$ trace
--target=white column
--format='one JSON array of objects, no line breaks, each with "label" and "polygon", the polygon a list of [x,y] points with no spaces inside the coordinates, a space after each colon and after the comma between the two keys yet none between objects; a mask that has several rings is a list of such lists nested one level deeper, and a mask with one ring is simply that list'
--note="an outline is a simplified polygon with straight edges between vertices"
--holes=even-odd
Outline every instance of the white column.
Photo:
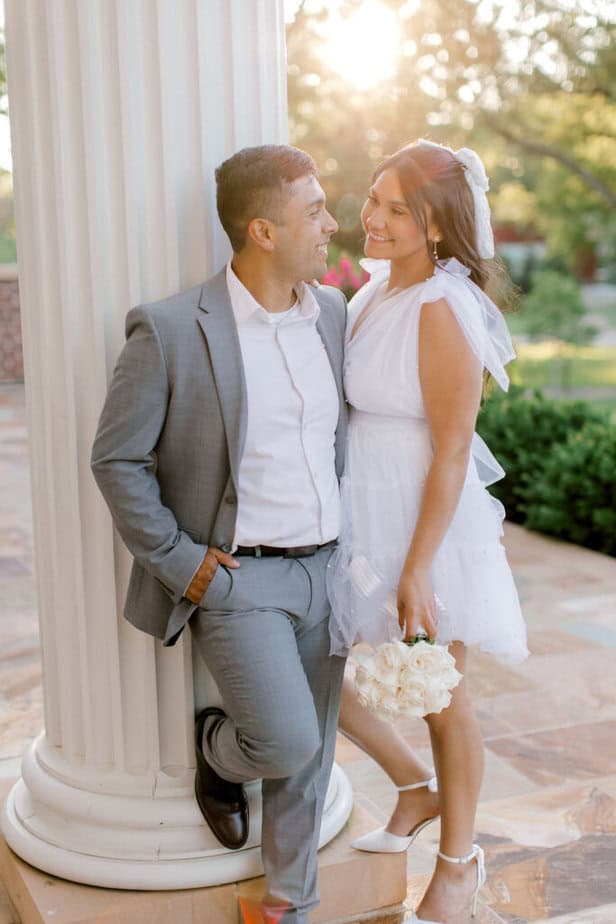
[{"label": "white column", "polygon": [[[7,47],[20,277],[30,438],[46,728],[23,760],[22,775],[7,801],[1,827],[11,848],[30,863],[52,874],[95,885],[145,889],[181,888],[234,881],[260,872],[258,786],[248,786],[254,823],[247,849],[227,853],[204,825],[193,797],[193,667],[188,632],[174,649],[165,649],[127,624],[120,615],[131,561],[111,527],[110,517],[89,473],[89,455],[110,372],[123,342],[124,318],[128,307],[195,285],[223,263],[228,249],[215,213],[214,167],[240,146],[286,140],[286,108],[283,0],[6,0]],[[322,832],[323,843],[336,834],[350,812],[350,791],[342,772],[334,770]],[[201,666],[195,694],[199,706],[216,698],[215,689]]]}]

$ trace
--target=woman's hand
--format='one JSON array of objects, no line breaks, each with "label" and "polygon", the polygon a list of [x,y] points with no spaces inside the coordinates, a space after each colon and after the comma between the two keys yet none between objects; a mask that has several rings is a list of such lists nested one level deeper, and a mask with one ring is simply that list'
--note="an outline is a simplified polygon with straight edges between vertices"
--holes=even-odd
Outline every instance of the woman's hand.
[{"label": "woman's hand", "polygon": [[398,586],[397,599],[400,626],[404,633],[404,639],[412,639],[423,630],[431,640],[436,638],[437,631],[436,622],[436,604],[434,592],[428,572],[411,571],[403,570]]}]

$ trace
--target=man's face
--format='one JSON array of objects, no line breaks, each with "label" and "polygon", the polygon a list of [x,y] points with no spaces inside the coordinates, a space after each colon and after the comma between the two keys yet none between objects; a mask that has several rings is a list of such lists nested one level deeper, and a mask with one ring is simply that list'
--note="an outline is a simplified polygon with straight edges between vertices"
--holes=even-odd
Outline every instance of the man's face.
[{"label": "man's face", "polygon": [[299,178],[288,185],[286,202],[281,212],[280,223],[274,224],[273,237],[275,245],[274,254],[276,268],[293,282],[318,278],[326,271],[327,248],[331,235],[338,230],[338,225],[325,208],[325,195],[315,176],[308,175]]}]

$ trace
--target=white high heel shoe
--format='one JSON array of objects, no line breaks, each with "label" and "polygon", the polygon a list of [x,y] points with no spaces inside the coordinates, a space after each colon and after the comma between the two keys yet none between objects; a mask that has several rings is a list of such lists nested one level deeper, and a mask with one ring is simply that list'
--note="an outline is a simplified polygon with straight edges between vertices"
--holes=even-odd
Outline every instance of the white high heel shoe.
[{"label": "white high heel shoe", "polygon": [[[393,853],[402,852],[408,849],[420,832],[440,816],[436,815],[420,822],[410,831],[408,836],[399,836],[387,831],[384,826],[350,842],[352,847],[358,850],[381,853]],[[434,793],[438,791],[436,776],[433,776],[428,780],[395,788],[400,792],[413,790],[427,787],[429,791]]]},{"label": "white high heel shoe", "polygon": [[[451,857],[439,851],[438,856],[442,859],[455,864],[465,864],[473,860],[477,860],[477,883],[471,899],[471,916],[475,917],[476,913],[478,894],[486,880],[485,859],[483,849],[477,844],[473,844],[471,852],[467,855],[463,857]],[[423,918],[418,918],[415,912],[409,920],[409,924],[442,924],[442,922],[431,921]]]}]

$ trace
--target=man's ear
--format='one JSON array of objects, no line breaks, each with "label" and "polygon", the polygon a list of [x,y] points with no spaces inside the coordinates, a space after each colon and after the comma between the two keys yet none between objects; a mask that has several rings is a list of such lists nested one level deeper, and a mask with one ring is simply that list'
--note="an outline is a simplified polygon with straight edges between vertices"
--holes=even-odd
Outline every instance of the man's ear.
[{"label": "man's ear", "polygon": [[271,252],[274,248],[274,243],[273,228],[272,224],[269,220],[260,218],[254,218],[249,224],[247,228],[248,235],[254,242],[258,246],[266,251]]}]

